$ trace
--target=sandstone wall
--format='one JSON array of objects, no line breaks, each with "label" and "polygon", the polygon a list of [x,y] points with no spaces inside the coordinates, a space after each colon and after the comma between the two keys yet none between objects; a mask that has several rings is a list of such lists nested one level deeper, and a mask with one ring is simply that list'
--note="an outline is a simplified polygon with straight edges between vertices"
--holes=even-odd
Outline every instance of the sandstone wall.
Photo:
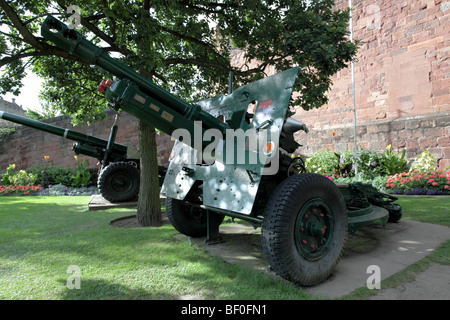
[{"label": "sandstone wall", "polygon": [[[355,66],[357,142],[362,147],[381,150],[390,144],[398,151],[406,150],[407,158],[411,159],[428,149],[438,160],[442,169],[450,164],[450,1],[440,0],[375,0],[371,1],[353,0],[354,38],[362,41]],[[308,125],[310,134],[298,133],[296,139],[305,146],[296,151],[306,155],[325,148],[337,151],[352,150],[354,146],[353,123],[353,99],[350,67],[333,76],[333,89],[328,93],[329,103],[318,109],[309,111],[297,109],[294,117]],[[73,142],[44,132],[22,127],[9,137],[9,141],[5,143],[0,142],[0,170],[4,170],[11,162],[21,168],[45,163],[44,156],[48,155],[51,163],[71,167],[77,166],[71,149]],[[111,120],[73,129],[68,118],[62,117],[46,121],[53,124],[107,139],[114,118],[111,112]],[[117,142],[138,147],[137,120],[123,112],[120,118]],[[160,164],[166,164],[173,143],[167,135],[158,137],[158,157]],[[233,65],[244,66],[243,51],[236,49],[230,54]],[[347,8],[348,0],[337,0],[337,8]],[[95,166],[97,160],[87,157],[90,166]],[[269,67],[267,73],[271,75],[276,71]]]},{"label": "sandstone wall", "polygon": [[[427,149],[439,160],[440,167],[444,168],[450,164],[450,1],[432,0],[377,0],[371,1],[353,0],[354,14],[354,38],[363,42],[357,56],[355,66],[357,140],[359,145],[375,149],[383,149],[391,143],[398,151],[406,149],[408,158],[412,158]],[[304,141],[305,147],[298,151],[307,154],[325,148],[340,151],[353,148],[353,102],[351,72],[350,67],[335,75],[333,79],[334,86],[329,94],[329,104],[313,111],[296,110],[295,118],[305,123],[312,129],[309,135],[301,134],[299,138]],[[337,1],[339,8],[347,7],[348,1]]]},{"label": "sandstone wall", "polygon": [[[71,150],[74,142],[52,134],[19,125],[6,142],[0,143],[0,170],[4,171],[9,164],[16,164],[16,169],[25,169],[33,165],[40,166],[49,164],[75,168],[80,161],[86,160],[89,167],[96,167],[98,161],[92,157],[78,156],[76,161],[74,158],[75,153]],[[107,140],[109,136],[110,129],[114,122],[114,112],[109,112],[110,119],[87,126],[71,126],[69,117],[65,116],[44,120],[44,122],[61,127],[66,128]],[[137,119],[125,113],[121,113],[118,123],[119,128],[116,140],[117,143],[134,146],[139,148],[138,125]],[[164,135],[157,136],[158,150],[158,160],[161,165],[167,165],[169,156],[173,143],[168,135]],[[48,160],[43,159],[48,155]]]}]

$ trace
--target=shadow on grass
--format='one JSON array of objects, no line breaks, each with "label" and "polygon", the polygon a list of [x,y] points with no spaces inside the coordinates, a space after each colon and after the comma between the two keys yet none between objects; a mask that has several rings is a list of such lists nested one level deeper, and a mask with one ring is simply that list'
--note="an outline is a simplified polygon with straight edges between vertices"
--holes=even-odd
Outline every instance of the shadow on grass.
[{"label": "shadow on grass", "polygon": [[[43,279],[47,285],[44,290],[39,281],[27,281],[28,292],[46,290],[38,297],[31,295],[23,296],[24,299],[40,299],[42,295],[48,294],[44,299],[169,299],[182,295],[191,295],[211,299],[310,299],[299,288],[279,283],[270,277],[257,273],[253,270],[225,263],[219,259],[211,256],[187,242],[174,241],[174,235],[178,233],[169,224],[159,228],[144,228],[126,229],[111,227],[110,222],[118,217],[130,215],[133,211],[115,209],[91,212],[87,210],[88,199],[73,197],[9,197],[0,199],[0,264],[11,268],[10,273],[11,279],[16,278]],[[65,289],[61,294],[61,284],[65,288],[66,280],[70,275],[65,272],[70,265],[78,265],[81,271],[81,289]],[[0,278],[0,286],[5,297],[12,294],[22,283]]]}]

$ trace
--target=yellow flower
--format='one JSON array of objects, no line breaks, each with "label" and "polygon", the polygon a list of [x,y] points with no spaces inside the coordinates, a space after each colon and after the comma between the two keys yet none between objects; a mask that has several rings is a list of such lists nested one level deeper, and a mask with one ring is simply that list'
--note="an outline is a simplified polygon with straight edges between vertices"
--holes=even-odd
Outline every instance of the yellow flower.
[{"label": "yellow flower", "polygon": [[389,144],[386,149],[389,150],[391,149],[391,144]]},{"label": "yellow flower", "polygon": [[74,157],[75,160],[78,160],[76,154]]},{"label": "yellow flower", "polygon": [[44,159],[47,160],[49,159],[49,156],[44,156]]}]

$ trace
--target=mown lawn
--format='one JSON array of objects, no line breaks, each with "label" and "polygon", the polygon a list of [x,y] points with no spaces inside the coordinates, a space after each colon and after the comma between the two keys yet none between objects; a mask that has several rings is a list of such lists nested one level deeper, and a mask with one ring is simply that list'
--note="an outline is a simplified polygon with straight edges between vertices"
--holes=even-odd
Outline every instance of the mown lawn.
[{"label": "mown lawn", "polygon": [[[113,209],[102,211],[88,211],[89,197],[0,197],[0,299],[173,299],[185,295],[210,299],[308,299],[313,298],[294,286],[276,281],[272,277],[232,264],[226,263],[198,249],[187,241],[179,241],[173,238],[177,233],[169,224],[159,228],[138,228],[128,229],[111,227],[110,220],[133,214],[133,210]],[[70,265],[78,266],[81,274],[80,289],[68,289],[66,283],[75,284],[74,273],[66,273]]]},{"label": "mown lawn", "polygon": [[[296,287],[263,274],[237,265],[227,263],[198,249],[187,241],[177,241],[174,236],[178,233],[169,224],[159,228],[138,228],[128,229],[111,227],[110,222],[117,218],[134,214],[132,209],[113,209],[101,211],[88,211],[89,197],[0,197],[0,299],[47,299],[51,300],[66,299],[96,300],[101,299],[174,299],[184,296],[208,299],[265,300],[318,299]],[[397,202],[403,206],[403,218],[441,224],[450,225],[449,197],[401,197]],[[77,266],[81,272],[80,289],[68,289],[67,283],[73,283],[73,274],[67,272],[69,266]],[[449,246],[444,244],[442,248],[429,256],[438,254],[437,263],[447,263],[449,255]]]}]

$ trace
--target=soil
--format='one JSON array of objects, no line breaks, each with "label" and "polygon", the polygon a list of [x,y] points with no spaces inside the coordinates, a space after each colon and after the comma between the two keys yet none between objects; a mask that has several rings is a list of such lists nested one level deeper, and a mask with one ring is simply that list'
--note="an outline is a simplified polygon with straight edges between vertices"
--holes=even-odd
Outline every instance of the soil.
[{"label": "soil", "polygon": [[[144,228],[144,227],[140,225],[137,219],[136,215],[129,215],[131,216],[127,216],[116,219],[111,221],[110,223],[113,227],[124,228]],[[169,224],[169,221],[164,211],[162,214],[162,218],[163,224]]]}]

